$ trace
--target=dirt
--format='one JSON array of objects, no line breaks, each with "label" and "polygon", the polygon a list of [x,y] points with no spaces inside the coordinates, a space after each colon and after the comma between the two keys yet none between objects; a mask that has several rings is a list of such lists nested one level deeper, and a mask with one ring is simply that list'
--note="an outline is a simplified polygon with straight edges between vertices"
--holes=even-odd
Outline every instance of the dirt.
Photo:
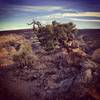
[{"label": "dirt", "polygon": [[[58,51],[54,53],[51,53],[49,54],[43,51],[43,50],[38,43],[38,46],[37,43],[34,43],[33,46],[36,46],[36,48],[33,48],[33,52],[38,56],[38,58],[37,62],[35,62],[34,66],[25,66],[22,68],[16,67],[16,64],[9,65],[9,67],[7,68],[1,68],[0,71],[0,100],[100,100],[99,96],[100,92],[100,91],[98,91],[100,87],[99,83],[100,81],[100,73],[99,64],[93,61],[89,58],[83,58],[85,57],[80,58],[80,56],[71,54],[69,54],[65,51]],[[91,91],[95,89],[95,93]],[[90,89],[93,88],[92,90]]]}]

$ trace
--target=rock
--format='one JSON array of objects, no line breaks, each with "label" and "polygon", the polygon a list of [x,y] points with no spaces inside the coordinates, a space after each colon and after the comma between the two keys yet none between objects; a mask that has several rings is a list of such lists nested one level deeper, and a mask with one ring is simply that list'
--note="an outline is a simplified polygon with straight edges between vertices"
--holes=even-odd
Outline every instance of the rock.
[{"label": "rock", "polygon": [[68,79],[67,77],[66,79],[61,81],[59,85],[60,89],[60,91],[64,92],[68,92],[72,85],[73,79],[74,78],[70,78]]},{"label": "rock", "polygon": [[99,48],[95,50],[92,55],[92,59],[98,63],[100,63],[100,48]]},{"label": "rock", "polygon": [[88,59],[86,60],[81,60],[83,61],[79,64],[84,68],[87,69],[91,68],[89,69],[96,69],[98,66],[96,63]]},{"label": "rock", "polygon": [[27,69],[28,67],[29,66],[24,66],[24,69]]},{"label": "rock", "polygon": [[91,69],[87,69],[85,72],[85,79],[88,81],[92,80],[92,70]]}]

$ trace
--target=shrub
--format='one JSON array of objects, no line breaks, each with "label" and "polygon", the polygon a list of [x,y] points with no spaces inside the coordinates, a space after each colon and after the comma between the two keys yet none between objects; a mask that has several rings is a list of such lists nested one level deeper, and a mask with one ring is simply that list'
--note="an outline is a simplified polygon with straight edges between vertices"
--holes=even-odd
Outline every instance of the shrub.
[{"label": "shrub", "polygon": [[14,55],[14,61],[15,61],[17,66],[21,68],[26,67],[24,66],[31,67],[33,66],[35,61],[37,60],[37,56],[33,54],[27,54],[24,52],[18,55]]},{"label": "shrub", "polygon": [[66,42],[70,41],[74,39],[75,39],[75,34],[77,31],[76,25],[71,22],[69,23],[64,24],[60,24],[55,21],[54,22],[53,20],[52,25],[47,25],[44,27],[39,29],[39,34],[37,34],[38,37],[40,41],[42,46],[43,46],[45,50],[49,51],[50,50],[54,50],[58,48],[63,48],[61,47],[65,48],[66,46]]},{"label": "shrub", "polygon": [[23,68],[25,66],[30,67],[28,66],[32,67],[34,63],[37,59],[37,56],[34,54],[33,54],[32,50],[31,45],[30,45],[27,43],[23,43],[20,48],[20,49],[17,54],[13,55],[13,59],[18,67]]}]

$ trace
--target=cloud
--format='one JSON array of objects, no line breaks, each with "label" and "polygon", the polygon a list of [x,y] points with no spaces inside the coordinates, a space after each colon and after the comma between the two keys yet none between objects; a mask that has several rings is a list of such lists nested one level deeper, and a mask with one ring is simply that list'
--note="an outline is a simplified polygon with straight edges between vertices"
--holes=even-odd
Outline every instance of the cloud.
[{"label": "cloud", "polygon": [[93,19],[89,20],[91,19],[85,19],[73,18],[69,18],[74,21],[77,21],[82,22],[80,21],[85,22],[100,22],[100,20]]},{"label": "cloud", "polygon": [[77,13],[61,13],[53,14],[45,16],[43,17],[48,18],[57,18],[70,17],[100,17],[100,12],[81,12]]},{"label": "cloud", "polygon": [[30,12],[39,11],[50,11],[59,10],[63,8],[59,6],[21,6],[17,7],[19,6],[15,7],[17,9],[15,10],[28,11],[32,11]]},{"label": "cloud", "polygon": [[62,10],[64,8],[60,6],[30,6],[26,5],[28,6],[22,5],[7,5],[4,9],[3,7],[0,9],[5,10],[7,10],[16,11],[14,10],[19,11],[31,12],[44,11],[49,11]]},{"label": "cloud", "polygon": [[[52,20],[57,20],[57,21],[62,23],[63,22],[67,22],[72,21],[78,23],[79,27],[80,25],[81,24],[86,23],[86,26],[88,22],[92,22],[90,24],[97,22],[96,23],[96,24],[100,23],[100,12],[85,12],[73,9],[69,9],[69,7],[67,10],[67,7],[59,6],[36,6],[20,5],[8,5],[5,7],[0,7],[0,15],[1,13],[0,17],[2,22],[4,21],[5,23],[7,20],[7,23],[11,22],[13,23],[20,22],[16,24],[18,24],[18,26],[14,25],[3,26],[1,27],[10,29],[21,28],[19,27],[24,28],[24,27],[26,28],[29,26],[24,25],[25,24],[27,24],[22,22],[27,22],[31,20],[32,16],[33,17],[37,20],[41,21],[41,23],[45,25],[46,24],[50,24]],[[22,26],[19,25],[22,23],[23,23],[24,24]],[[95,26],[96,25],[92,26],[95,27]],[[84,26],[85,28],[85,25]]]},{"label": "cloud", "polygon": [[[60,19],[67,19],[77,21],[85,21],[88,22],[86,21],[95,22],[100,22],[100,20],[99,19],[97,20],[96,18],[100,18],[100,12],[81,12],[77,13],[74,12],[70,13],[59,13],[47,15],[39,17],[36,18],[39,20],[46,20],[46,21]],[[93,19],[88,19],[88,17],[91,18]],[[84,19],[79,19],[79,18],[83,18]],[[86,18],[87,18],[87,19],[86,20]]]},{"label": "cloud", "polygon": [[64,13],[63,16],[66,17],[64,16],[77,17],[100,17],[100,12],[81,12],[77,13]]}]

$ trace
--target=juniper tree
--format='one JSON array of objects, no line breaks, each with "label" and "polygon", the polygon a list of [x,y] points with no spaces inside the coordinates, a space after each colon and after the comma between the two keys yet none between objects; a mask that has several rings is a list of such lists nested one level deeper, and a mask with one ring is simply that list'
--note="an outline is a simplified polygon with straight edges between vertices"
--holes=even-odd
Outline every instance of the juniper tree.
[{"label": "juniper tree", "polygon": [[41,43],[41,44],[44,48],[44,49],[48,51],[49,50],[53,50],[57,48],[65,48],[66,46],[66,42],[70,41],[74,39],[75,39],[75,34],[77,31],[76,25],[71,22],[64,24],[58,24],[55,20],[54,22],[53,20],[52,25],[47,25],[44,27],[39,28],[38,34],[37,35]]}]

